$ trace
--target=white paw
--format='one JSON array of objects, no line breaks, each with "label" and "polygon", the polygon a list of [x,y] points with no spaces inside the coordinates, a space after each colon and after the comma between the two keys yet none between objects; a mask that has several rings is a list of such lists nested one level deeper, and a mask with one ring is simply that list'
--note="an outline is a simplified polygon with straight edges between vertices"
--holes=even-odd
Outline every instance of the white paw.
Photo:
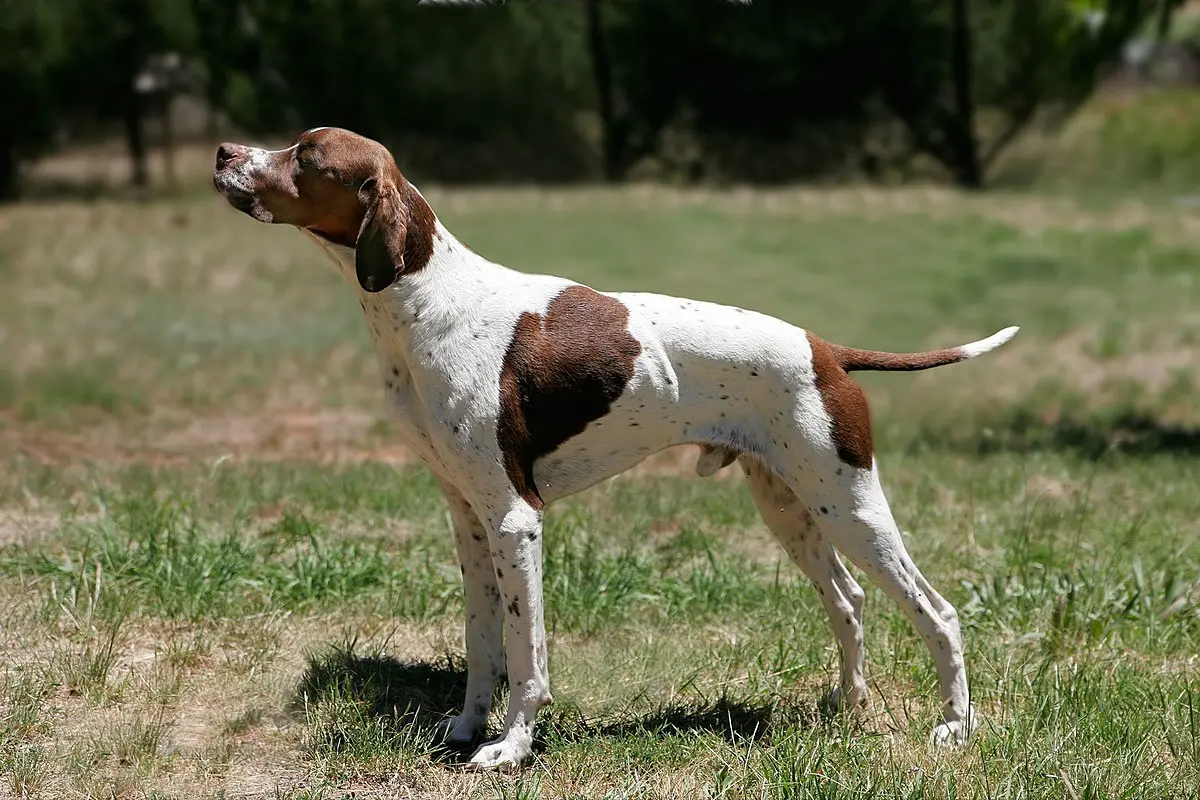
[{"label": "white paw", "polygon": [[485,720],[473,715],[457,715],[438,723],[435,732],[436,740],[452,744],[462,744],[474,741],[482,735],[485,727]]},{"label": "white paw", "polygon": [[832,715],[844,710],[849,711],[865,708],[867,704],[868,695],[865,689],[850,692],[849,702],[843,703],[842,696],[842,691],[840,687],[835,687],[824,696],[818,706],[823,713]]},{"label": "white paw", "polygon": [[972,706],[968,714],[968,721],[960,720],[944,721],[935,727],[930,737],[931,743],[938,747],[961,748],[966,744],[969,737],[980,725],[979,715]]},{"label": "white paw", "polygon": [[471,769],[486,770],[492,769],[503,770],[509,770],[516,769],[532,753],[532,743],[510,733],[509,736],[484,744],[474,753],[466,766]]}]

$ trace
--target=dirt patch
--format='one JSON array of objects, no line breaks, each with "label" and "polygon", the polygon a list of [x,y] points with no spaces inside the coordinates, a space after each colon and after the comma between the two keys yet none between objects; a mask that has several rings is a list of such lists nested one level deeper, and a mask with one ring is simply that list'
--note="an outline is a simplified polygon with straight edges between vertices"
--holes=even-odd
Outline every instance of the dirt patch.
[{"label": "dirt patch", "polygon": [[[120,789],[128,782],[188,796],[206,796],[222,791],[238,797],[273,797],[284,791],[321,783],[321,763],[303,750],[304,726],[291,705],[310,650],[319,651],[342,637],[354,635],[362,652],[377,642],[383,653],[403,661],[442,659],[449,643],[456,652],[462,624],[455,618],[420,627],[373,617],[300,617],[285,614],[247,620],[225,620],[193,625],[150,620],[129,625],[121,631],[118,655],[109,679],[126,687],[114,701],[97,705],[61,690],[47,696],[40,715],[50,727],[42,742],[54,755],[46,787],[55,796],[78,792],[125,796]],[[117,742],[125,741],[149,724],[162,726],[159,743],[141,756],[151,761],[145,773],[112,751]],[[64,653],[84,646],[72,638],[52,634],[21,668],[39,674]],[[419,771],[443,787],[433,793],[410,791],[409,796],[455,797],[463,787],[473,788],[478,778],[450,774],[431,762]],[[387,778],[368,781],[364,789],[378,788]]]},{"label": "dirt patch", "polygon": [[159,452],[173,455],[212,454],[227,455],[238,460],[251,459],[281,460],[288,459],[311,460],[375,460],[404,462],[411,459],[411,453],[393,438],[385,443],[382,436],[371,431],[376,419],[358,408],[286,410],[264,416],[229,416],[198,419],[158,437],[152,446]]},{"label": "dirt patch", "polygon": [[62,525],[62,518],[58,514],[12,509],[0,509],[0,546],[43,537],[56,531]]},{"label": "dirt patch", "polygon": [[41,464],[65,466],[87,462],[109,465],[135,463],[168,466],[218,459],[241,461],[302,460],[333,463],[372,460],[401,464],[413,459],[410,451],[377,425],[373,416],[353,408],[298,409],[253,415],[244,414],[191,417],[164,414],[140,423],[107,422],[70,432],[35,424],[11,424],[0,428],[0,457],[20,456]]},{"label": "dirt patch", "polygon": [[1089,328],[1080,328],[1061,337],[1041,352],[1042,372],[1059,376],[1081,391],[1090,392],[1099,390],[1116,381],[1136,383],[1151,392],[1161,391],[1169,386],[1181,373],[1200,374],[1200,359],[1195,348],[1170,340],[1171,336],[1153,335],[1156,331],[1129,330],[1120,337],[1127,345],[1122,351],[1109,354],[1102,353],[1102,332]]},{"label": "dirt patch", "polygon": [[[191,417],[161,412],[154,418],[140,423],[107,422],[76,431],[65,431],[44,425],[12,423],[0,426],[0,458],[21,457],[42,465],[69,466],[85,463],[116,466],[139,463],[162,467],[181,466],[199,461],[230,460],[237,462],[292,460],[332,464],[350,464],[371,461],[399,465],[419,462],[416,455],[376,417],[358,407],[308,408],[273,411],[257,415],[240,414]],[[672,448],[651,456],[625,474],[632,476],[694,476],[699,449],[691,445]],[[744,475],[736,462],[705,480],[742,480]],[[7,527],[0,517],[0,542]]]},{"label": "dirt patch", "polygon": [[1076,481],[1071,481],[1048,475],[1036,474],[1027,479],[1025,486],[1026,495],[1036,502],[1040,500],[1063,504],[1077,502],[1080,494],[1085,488]]}]

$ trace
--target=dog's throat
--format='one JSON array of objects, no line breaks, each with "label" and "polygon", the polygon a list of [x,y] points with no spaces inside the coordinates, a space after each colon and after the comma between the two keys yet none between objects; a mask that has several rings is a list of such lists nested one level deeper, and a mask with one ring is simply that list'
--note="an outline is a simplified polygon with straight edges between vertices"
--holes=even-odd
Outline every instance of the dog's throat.
[{"label": "dog's throat", "polygon": [[313,227],[310,227],[306,229],[318,237],[330,243],[353,249],[356,244],[356,240],[347,237],[343,235],[334,235]]}]

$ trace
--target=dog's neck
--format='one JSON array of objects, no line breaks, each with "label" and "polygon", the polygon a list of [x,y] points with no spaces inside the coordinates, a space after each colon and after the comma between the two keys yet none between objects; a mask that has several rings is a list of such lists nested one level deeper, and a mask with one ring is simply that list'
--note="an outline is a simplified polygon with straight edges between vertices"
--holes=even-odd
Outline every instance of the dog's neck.
[{"label": "dog's neck", "polygon": [[403,274],[390,287],[372,294],[361,289],[356,276],[355,248],[332,243],[306,230],[304,232],[332,258],[340,273],[354,289],[380,355],[402,359],[409,364],[413,363],[417,348],[433,339],[448,335],[454,326],[461,324],[472,308],[477,308],[487,292],[487,275],[500,267],[485,260],[460,242],[439,220],[436,224],[432,256],[424,267],[413,274]]}]

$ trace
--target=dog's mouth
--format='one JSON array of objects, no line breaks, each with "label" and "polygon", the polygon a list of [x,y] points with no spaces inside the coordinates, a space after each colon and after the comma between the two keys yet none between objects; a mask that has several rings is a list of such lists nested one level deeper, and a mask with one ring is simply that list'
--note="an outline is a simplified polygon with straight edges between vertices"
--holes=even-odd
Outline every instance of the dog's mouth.
[{"label": "dog's mouth", "polygon": [[261,222],[272,222],[272,216],[264,207],[254,191],[248,184],[244,176],[229,169],[213,171],[213,183],[215,188],[229,203],[234,208]]}]

